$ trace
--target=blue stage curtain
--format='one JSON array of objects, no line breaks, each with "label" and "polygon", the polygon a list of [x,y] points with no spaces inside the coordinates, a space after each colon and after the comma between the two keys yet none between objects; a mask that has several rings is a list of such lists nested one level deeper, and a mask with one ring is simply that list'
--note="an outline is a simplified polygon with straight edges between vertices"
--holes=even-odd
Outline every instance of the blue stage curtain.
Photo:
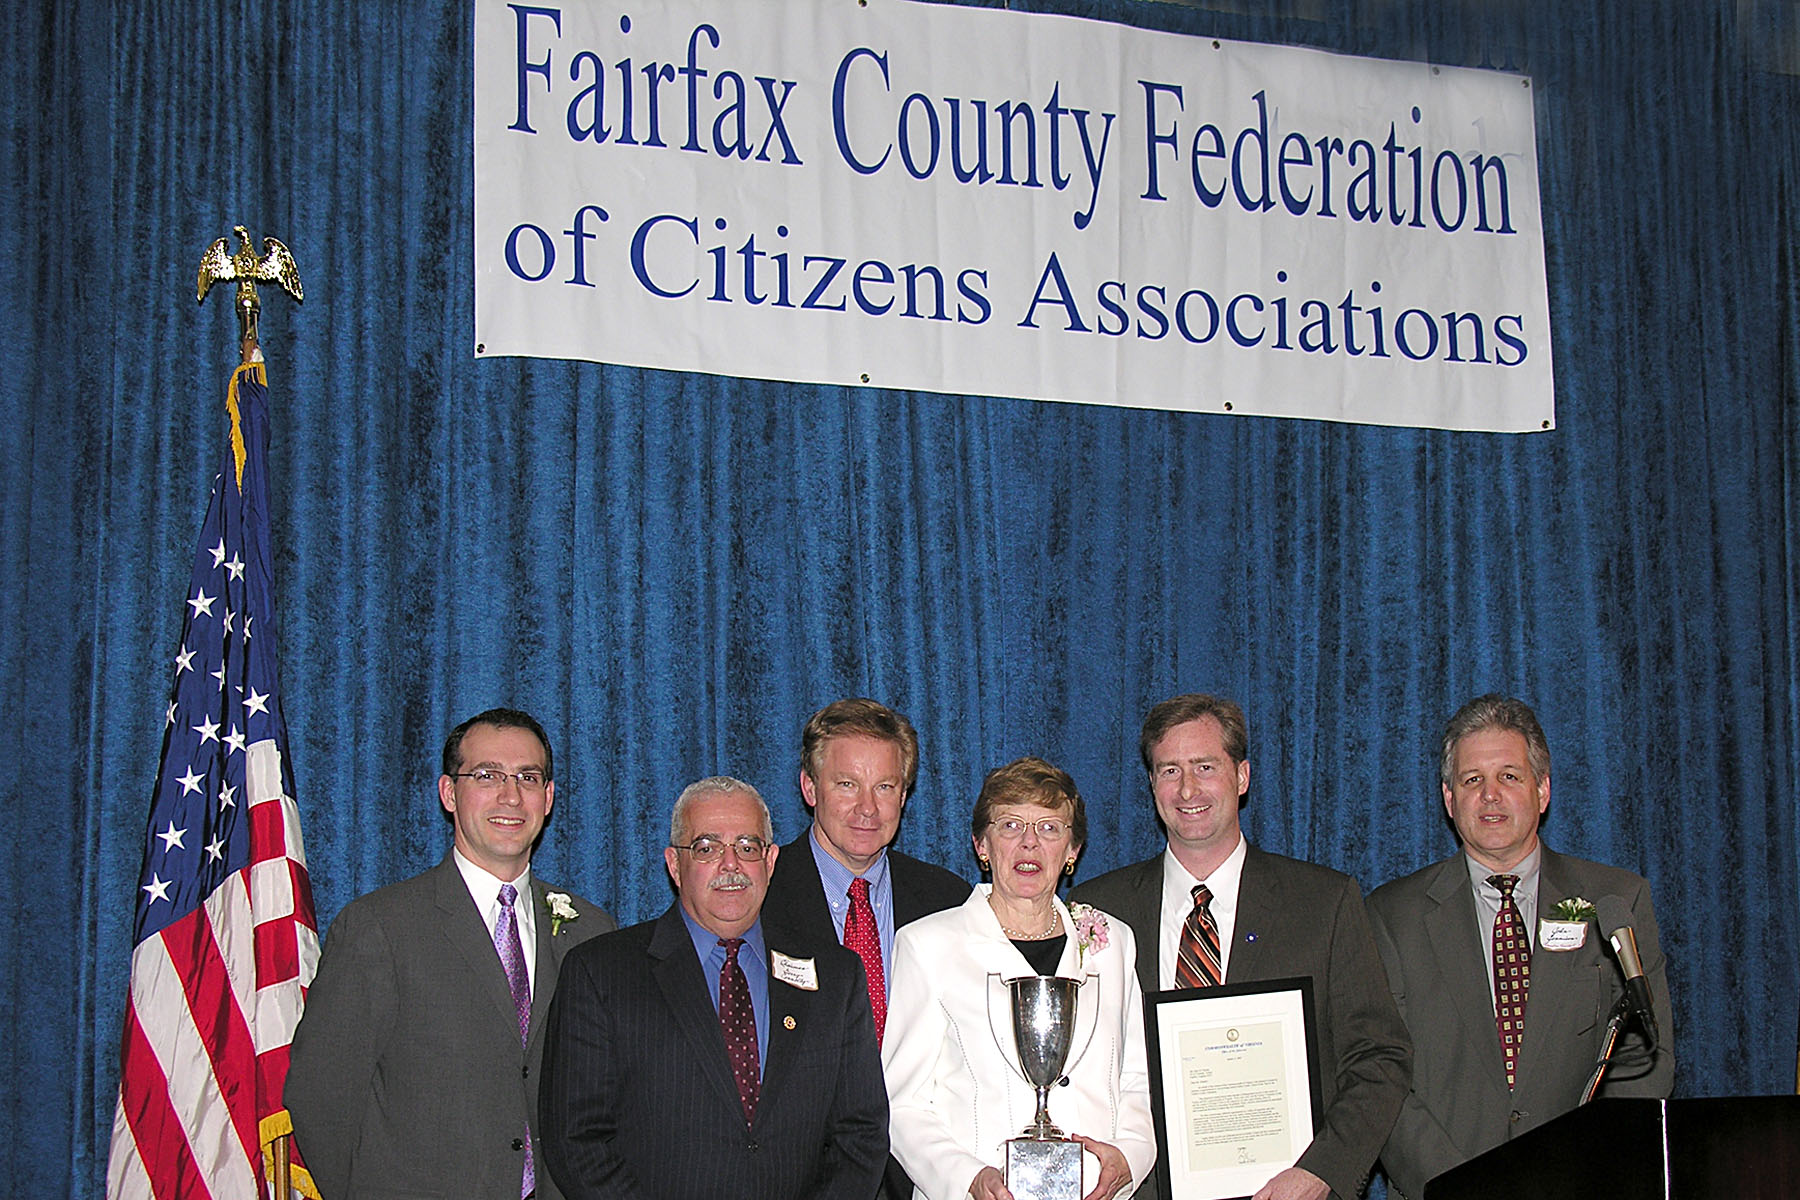
[{"label": "blue stage curtain", "polygon": [[1436,781],[1436,736],[1450,710],[1476,692],[1502,689],[1536,705],[1555,754],[1551,844],[1644,872],[1655,886],[1676,1001],[1681,1095],[1787,1091],[1795,1057],[1800,496],[1800,16],[1779,0],[1567,4],[1566,0],[1029,5],[1169,30],[1529,73],[1536,99],[1558,387],[1558,429],[1533,436],[1460,434],[833,388],[472,355],[470,9],[423,0],[25,0],[0,7],[0,449],[0,645],[3,892],[0,1195],[97,1195],[104,1177],[135,885],[189,558],[224,426],[223,391],[236,355],[229,292],[197,308],[190,293],[203,247],[241,222],[294,248],[308,289],[303,307],[267,299],[281,655],[301,814],[322,923],[354,896],[433,864],[449,841],[433,792],[440,739],[457,719],[499,702],[534,710],[556,739],[559,801],[538,869],[634,921],[669,903],[659,855],[670,800],[693,777],[733,772],[763,787],[785,838],[806,820],[794,783],[800,722],[829,699],[867,693],[910,713],[925,742],[902,845],[973,877],[966,816],[984,770],[1034,752],[1070,768],[1092,806],[1084,877],[1158,848],[1135,741],[1144,708],[1177,690],[1219,690],[1244,702],[1253,739],[1249,834],[1262,846],[1336,865],[1371,887],[1451,852]]}]

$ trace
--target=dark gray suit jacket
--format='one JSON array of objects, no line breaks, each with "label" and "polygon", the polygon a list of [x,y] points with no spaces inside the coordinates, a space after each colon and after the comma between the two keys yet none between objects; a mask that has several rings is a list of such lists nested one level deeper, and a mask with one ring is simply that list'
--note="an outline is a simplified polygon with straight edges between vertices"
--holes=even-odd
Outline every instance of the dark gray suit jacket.
[{"label": "dark gray suit jacket", "polygon": [[[1341,1200],[1353,1200],[1362,1190],[1408,1089],[1410,1042],[1383,975],[1360,892],[1353,879],[1322,866],[1260,851],[1253,845],[1247,848],[1226,983],[1241,983],[1295,977],[1312,977],[1324,1113],[1313,1140],[1295,1164],[1323,1180]],[[1072,899],[1093,905],[1127,922],[1137,937],[1139,979],[1146,993],[1157,992],[1163,864],[1159,855],[1076,887]]]},{"label": "dark gray suit jacket", "polygon": [[[488,929],[450,855],[435,868],[352,901],[333,923],[294,1038],[284,1097],[294,1123],[296,1145],[324,1200],[437,1197],[476,1200],[519,1200],[524,1135],[536,1123],[538,1074],[549,1008],[563,957],[570,946],[616,927],[610,915],[572,896],[581,917],[563,923],[555,937],[545,895],[554,889],[533,875],[536,932],[535,971],[529,1045],[522,1047],[509,987]],[[547,1187],[538,1148],[539,1200],[559,1200],[553,1186]]]},{"label": "dark gray suit jacket", "polygon": [[567,958],[550,1015],[541,1104],[545,1164],[570,1200],[869,1200],[877,1191],[887,1153],[887,1102],[861,961],[840,945],[804,945],[798,936],[766,920],[762,929],[767,948],[814,960],[817,989],[792,986],[770,974],[769,1048],[754,1124],[747,1128],[703,970],[677,903],[661,917],[584,944]]},{"label": "dark gray suit jacket", "polygon": [[[810,829],[781,848],[762,911],[765,918],[786,926],[807,937],[835,943],[838,939],[813,854]],[[969,883],[946,869],[888,849],[887,853],[894,904],[895,931],[918,918],[963,904],[973,889]]]},{"label": "dark gray suit jacket", "polygon": [[[837,942],[837,932],[824,892],[817,862],[813,855],[810,828],[781,849],[763,908],[765,917],[786,925],[809,938]],[[970,883],[942,867],[906,856],[889,847],[887,854],[893,897],[895,931],[922,917],[963,904],[972,890]],[[914,1186],[896,1159],[889,1157],[882,1194],[892,1200],[911,1200]]]},{"label": "dark gray suit jacket", "polygon": [[[1621,977],[1592,925],[1579,951],[1534,951],[1515,1090],[1506,1085],[1475,902],[1463,853],[1378,888],[1369,898],[1370,915],[1391,986],[1413,1037],[1415,1056],[1412,1089],[1381,1157],[1392,1184],[1410,1197],[1420,1197],[1429,1178],[1575,1107],[1598,1054],[1610,1011],[1623,990]],[[1629,906],[1663,1041],[1653,1060],[1610,1073],[1601,1095],[1667,1097],[1674,1081],[1673,1028],[1665,966],[1647,882],[1631,872],[1556,854],[1545,847],[1540,868],[1538,912],[1541,919],[1563,898],[1617,895]],[[1634,1032],[1623,1037],[1619,1055],[1641,1055],[1646,1041]]]}]

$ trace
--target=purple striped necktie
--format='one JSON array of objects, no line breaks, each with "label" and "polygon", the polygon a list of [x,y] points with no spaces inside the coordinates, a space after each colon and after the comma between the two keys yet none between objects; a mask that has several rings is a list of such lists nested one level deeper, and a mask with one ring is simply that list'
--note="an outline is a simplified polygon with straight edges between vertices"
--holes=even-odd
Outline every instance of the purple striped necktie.
[{"label": "purple striped necktie", "polygon": [[[530,1021],[531,996],[528,972],[514,906],[518,893],[513,884],[507,883],[499,888],[500,912],[494,928],[494,942],[507,978],[516,1013],[521,1044],[528,1044]],[[535,1169],[528,1124],[525,1139],[521,1197],[531,1196],[535,1189]]]}]

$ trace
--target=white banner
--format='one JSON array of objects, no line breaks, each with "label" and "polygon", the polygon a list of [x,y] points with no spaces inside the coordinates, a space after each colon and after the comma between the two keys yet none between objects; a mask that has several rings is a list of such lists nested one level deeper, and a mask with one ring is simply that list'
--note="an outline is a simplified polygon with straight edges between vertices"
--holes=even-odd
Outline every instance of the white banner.
[{"label": "white banner", "polygon": [[1553,426],[1553,378],[1530,82],[1521,76],[1156,33],[1090,20],[894,0],[680,0],[638,5],[477,0],[475,11],[475,353],[555,357],[793,381],[1476,430],[1527,431]]}]

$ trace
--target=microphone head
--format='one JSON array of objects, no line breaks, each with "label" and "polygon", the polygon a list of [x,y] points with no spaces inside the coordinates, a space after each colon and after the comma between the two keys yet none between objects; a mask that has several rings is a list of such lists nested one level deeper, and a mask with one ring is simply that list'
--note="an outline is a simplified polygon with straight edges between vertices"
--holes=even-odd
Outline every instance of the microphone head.
[{"label": "microphone head", "polygon": [[1639,958],[1630,909],[1618,896],[1606,895],[1595,901],[1596,920],[1601,930],[1607,933],[1614,952],[1627,979],[1642,977],[1643,969]]},{"label": "microphone head", "polygon": [[1632,924],[1632,916],[1629,908],[1619,896],[1609,894],[1600,897],[1594,902],[1595,920],[1601,931],[1609,935],[1623,928],[1630,928]]}]

